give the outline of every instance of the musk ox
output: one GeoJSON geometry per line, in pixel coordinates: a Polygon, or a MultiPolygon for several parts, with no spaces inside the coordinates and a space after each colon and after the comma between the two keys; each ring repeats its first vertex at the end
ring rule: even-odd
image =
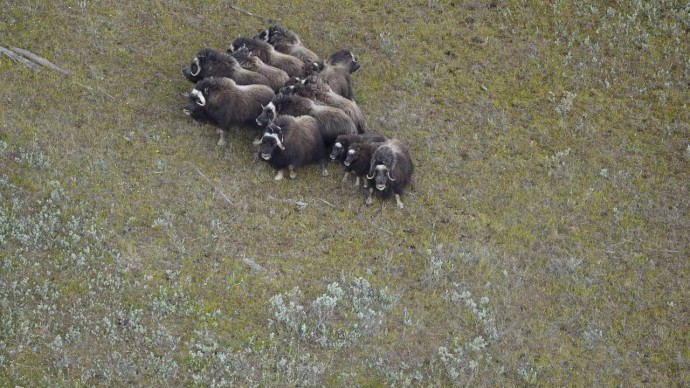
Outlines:
{"type": "Polygon", "coordinates": [[[356,126],[358,133],[365,133],[367,126],[365,122],[363,113],[355,101],[346,98],[334,92],[329,85],[317,77],[312,75],[303,80],[301,85],[295,88],[298,94],[316,101],[323,104],[343,110],[352,119],[356,126]]]}
{"type": "Polygon", "coordinates": [[[258,84],[271,86],[270,80],[262,74],[252,71],[243,68],[233,56],[208,48],[199,51],[187,67],[182,70],[184,76],[191,82],[195,83],[207,77],[225,77],[233,79],[239,85],[249,85],[258,84]]]}
{"type": "Polygon", "coordinates": [[[366,201],[367,205],[372,203],[372,194],[375,190],[381,197],[387,197],[394,193],[397,205],[400,209],[404,207],[400,197],[404,189],[410,181],[413,173],[413,165],[408,151],[404,144],[397,139],[390,139],[377,148],[371,158],[369,170],[366,177],[374,185],[369,190],[369,195],[366,201]]]}
{"type": "Polygon", "coordinates": [[[340,50],[330,55],[326,60],[308,63],[305,67],[303,72],[305,77],[309,75],[316,75],[329,85],[334,92],[348,99],[353,99],[353,95],[350,74],[358,70],[360,66],[356,59],[355,55],[349,50],[340,50]]]}
{"type": "Polygon", "coordinates": [[[293,32],[276,24],[270,26],[267,30],[263,31],[259,34],[258,38],[266,41],[273,46],[277,51],[294,56],[306,63],[316,62],[319,61],[319,57],[313,52],[303,45],[299,37],[293,32]]]}
{"type": "Polygon", "coordinates": [[[302,166],[313,163],[320,163],[322,167],[322,175],[328,175],[325,165],[325,147],[315,119],[310,116],[279,116],[267,125],[266,130],[261,139],[259,158],[267,162],[278,171],[274,179],[280,181],[283,177],[283,170],[287,168],[291,179],[297,176],[296,170],[302,166]]]}
{"type": "Polygon", "coordinates": [[[187,103],[184,109],[185,113],[193,117],[199,117],[206,118],[218,127],[220,138],[218,145],[225,145],[225,134],[233,124],[254,123],[255,118],[261,113],[262,105],[271,101],[274,96],[273,90],[265,85],[238,85],[230,78],[218,77],[210,77],[199,81],[189,95],[187,103]]]}
{"type": "Polygon", "coordinates": [[[257,116],[257,123],[261,125],[280,115],[289,115],[293,116],[308,115],[313,116],[318,122],[319,128],[327,148],[330,149],[334,143],[337,136],[344,134],[356,134],[357,130],[353,122],[347,114],[340,109],[318,104],[307,98],[296,95],[287,95],[279,94],[272,100],[272,104],[266,105],[258,118],[257,116]]]}
{"type": "Polygon", "coordinates": [[[282,87],[290,80],[290,76],[285,71],[269,65],[265,63],[257,56],[251,53],[247,47],[244,46],[234,52],[230,55],[235,58],[241,67],[247,70],[261,74],[266,77],[274,91],[278,91],[282,87]]]}
{"type": "MultiPolygon", "coordinates": [[[[370,132],[362,134],[338,135],[330,153],[330,159],[339,161],[340,162],[345,162],[348,154],[348,150],[351,145],[357,143],[381,143],[386,140],[385,136],[370,132]]],[[[341,182],[346,182],[349,175],[352,174],[356,176],[355,186],[359,186],[359,177],[364,175],[364,172],[359,175],[351,171],[353,170],[346,166],[346,171],[341,182]]],[[[367,172],[369,166],[367,163],[367,172]]]]}
{"type": "MultiPolygon", "coordinates": [[[[343,162],[346,172],[355,175],[356,179],[355,186],[359,186],[359,178],[365,176],[369,170],[371,159],[376,149],[384,143],[380,142],[360,142],[358,143],[353,143],[348,147],[345,160],[343,162]]],[[[368,181],[365,179],[363,184],[364,188],[368,188],[368,181]]]]}
{"type": "Polygon", "coordinates": [[[233,53],[245,45],[248,50],[261,59],[265,63],[285,71],[290,77],[301,76],[303,70],[304,64],[300,59],[291,55],[285,54],[278,51],[268,43],[261,40],[245,37],[237,37],[228,48],[228,53],[233,53]]]}

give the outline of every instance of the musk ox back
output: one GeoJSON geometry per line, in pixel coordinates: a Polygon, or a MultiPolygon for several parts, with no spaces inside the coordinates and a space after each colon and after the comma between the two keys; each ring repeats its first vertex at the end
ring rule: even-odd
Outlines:
{"type": "Polygon", "coordinates": [[[277,51],[294,56],[306,63],[319,61],[319,57],[313,52],[303,45],[299,37],[293,32],[276,24],[269,27],[267,31],[267,42],[272,45],[277,51]]]}
{"type": "Polygon", "coordinates": [[[242,68],[236,59],[229,55],[209,48],[206,48],[199,51],[187,67],[182,70],[184,76],[191,82],[195,83],[207,77],[225,77],[233,79],[239,85],[247,85],[260,84],[270,86],[270,80],[262,74],[242,68]]]}
{"type": "Polygon", "coordinates": [[[228,48],[228,53],[233,53],[245,45],[250,52],[259,57],[264,63],[278,68],[286,72],[290,77],[301,76],[303,70],[304,64],[300,59],[291,55],[285,54],[278,51],[266,41],[244,37],[237,37],[228,48]]]}
{"type": "Polygon", "coordinates": [[[326,60],[308,63],[305,65],[304,76],[314,75],[330,86],[335,93],[351,100],[353,99],[353,94],[350,74],[356,71],[360,66],[352,52],[348,50],[342,50],[330,55],[326,60]]]}
{"type": "Polygon", "coordinates": [[[271,101],[274,96],[273,90],[269,87],[264,85],[237,85],[232,79],[224,78],[209,77],[197,83],[188,98],[184,111],[194,117],[206,117],[218,127],[220,135],[219,145],[225,145],[225,134],[232,125],[248,123],[253,124],[256,117],[261,113],[262,105],[271,101]]]}
{"type": "Polygon", "coordinates": [[[323,105],[320,105],[309,99],[298,95],[285,95],[279,94],[272,100],[277,115],[290,115],[294,116],[307,115],[313,116],[317,120],[321,134],[328,149],[333,145],[337,136],[344,134],[353,134],[357,133],[356,126],[347,114],[339,109],[323,105]]]}
{"type": "Polygon", "coordinates": [[[397,139],[390,139],[376,149],[371,159],[369,171],[366,178],[371,181],[373,186],[370,190],[370,194],[367,200],[368,205],[371,203],[371,195],[374,190],[381,196],[386,197],[395,194],[396,201],[399,208],[403,208],[404,206],[400,198],[403,191],[410,181],[413,173],[413,165],[407,148],[397,139]]]}
{"type": "Polygon", "coordinates": [[[283,115],[278,117],[267,125],[266,130],[261,140],[259,157],[270,164],[278,172],[274,179],[279,181],[283,176],[283,169],[288,169],[290,178],[294,179],[298,168],[304,165],[317,162],[321,163],[324,177],[328,174],[324,164],[325,154],[325,147],[316,120],[310,116],[300,116],[296,117],[283,115]]]}
{"type": "Polygon", "coordinates": [[[301,96],[309,98],[323,104],[343,110],[352,119],[356,126],[358,133],[364,133],[367,127],[363,113],[355,101],[346,98],[334,92],[330,86],[322,80],[317,77],[312,75],[303,80],[300,86],[297,86],[295,89],[301,96]]]}
{"type": "Polygon", "coordinates": [[[265,63],[257,56],[250,52],[246,46],[244,46],[232,53],[232,57],[236,59],[240,66],[245,69],[251,71],[261,74],[267,78],[269,82],[269,86],[275,91],[277,91],[287,83],[290,79],[289,75],[284,71],[265,63]]]}

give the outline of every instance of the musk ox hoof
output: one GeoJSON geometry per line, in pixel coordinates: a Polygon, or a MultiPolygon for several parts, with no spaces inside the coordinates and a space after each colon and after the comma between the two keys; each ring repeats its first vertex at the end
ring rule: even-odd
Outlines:
{"type": "Polygon", "coordinates": [[[289,176],[291,179],[295,179],[297,177],[297,173],[294,171],[290,171],[289,176]]]}
{"type": "Polygon", "coordinates": [[[278,172],[274,178],[274,180],[279,181],[283,179],[283,172],[282,170],[278,172]]]}
{"type": "Polygon", "coordinates": [[[369,198],[368,196],[365,202],[366,205],[371,205],[373,202],[373,200],[371,196],[369,198]]]}
{"type": "Polygon", "coordinates": [[[329,174],[328,171],[324,168],[322,171],[322,176],[326,177],[330,175],[329,174]]]}

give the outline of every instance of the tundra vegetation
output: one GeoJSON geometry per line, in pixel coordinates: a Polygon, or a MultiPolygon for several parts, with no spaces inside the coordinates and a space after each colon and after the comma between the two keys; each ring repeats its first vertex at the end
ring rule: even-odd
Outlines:
{"type": "Polygon", "coordinates": [[[92,385],[394,385],[687,386],[690,382],[690,191],[690,39],[690,8],[682,1],[395,1],[203,2],[156,0],[148,2],[42,1],[4,1],[0,15],[0,47],[27,49],[72,72],[70,76],[41,65],[38,71],[0,55],[0,381],[6,386],[92,385]],[[352,49],[362,67],[351,77],[356,99],[371,130],[406,143],[416,170],[399,210],[391,200],[365,206],[366,191],[341,182],[340,173],[322,177],[318,164],[303,167],[298,180],[274,181],[270,166],[257,159],[251,131],[232,131],[228,147],[217,147],[214,126],[193,121],[181,111],[190,88],[180,71],[200,48],[224,50],[237,35],[255,36],[276,20],[322,58],[340,49],[352,49]]]}

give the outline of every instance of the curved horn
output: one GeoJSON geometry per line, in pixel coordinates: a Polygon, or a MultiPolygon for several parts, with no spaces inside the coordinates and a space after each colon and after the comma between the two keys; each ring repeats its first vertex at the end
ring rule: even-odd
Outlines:
{"type": "Polygon", "coordinates": [[[373,171],[370,170],[370,173],[372,173],[371,177],[368,173],[366,176],[366,178],[371,180],[372,179],[373,179],[375,175],[373,175],[373,171]]]}
{"type": "Polygon", "coordinates": [[[204,107],[206,104],[206,100],[203,95],[199,90],[195,89],[193,90],[192,90],[191,94],[195,99],[196,104],[202,107],[204,107]]]}
{"type": "Polygon", "coordinates": [[[395,179],[391,177],[393,176],[390,175],[390,170],[387,169],[387,176],[389,180],[394,181],[395,181],[395,179]]]}
{"type": "Polygon", "coordinates": [[[195,57],[192,62],[192,63],[197,65],[197,69],[196,72],[192,72],[191,74],[192,76],[196,76],[200,73],[201,69],[198,57],[195,57]]]}

